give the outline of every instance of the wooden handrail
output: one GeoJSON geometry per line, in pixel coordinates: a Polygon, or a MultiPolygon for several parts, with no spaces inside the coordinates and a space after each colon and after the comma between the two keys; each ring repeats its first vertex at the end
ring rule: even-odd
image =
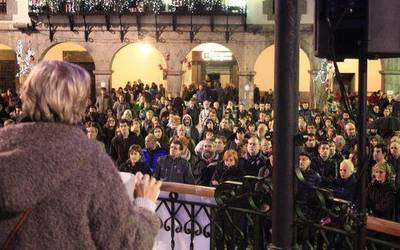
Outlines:
{"type": "Polygon", "coordinates": [[[163,191],[179,193],[183,194],[187,194],[206,197],[214,197],[215,192],[215,188],[211,187],[200,186],[194,185],[185,184],[169,182],[163,182],[161,189],[163,191]]]}
{"type": "Polygon", "coordinates": [[[395,236],[400,237],[400,223],[371,216],[368,216],[367,221],[367,229],[378,232],[386,234],[395,236]]]}

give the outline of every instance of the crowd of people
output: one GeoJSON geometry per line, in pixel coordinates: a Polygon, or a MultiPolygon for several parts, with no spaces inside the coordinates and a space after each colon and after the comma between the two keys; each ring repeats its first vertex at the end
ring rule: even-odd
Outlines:
{"type": "MultiPolygon", "coordinates": [[[[172,97],[166,94],[164,86],[153,83],[149,85],[139,81],[128,82],[125,87],[111,90],[102,87],[96,100],[89,107],[80,125],[89,138],[101,142],[104,150],[111,157],[119,171],[148,174],[160,180],[214,187],[228,180],[241,181],[245,175],[259,176],[270,180],[273,174],[272,144],[280,138],[273,138],[274,117],[273,106],[273,93],[271,89],[261,96],[257,87],[255,93],[255,105],[248,109],[238,101],[237,89],[230,87],[223,89],[218,82],[208,82],[195,86],[184,87],[182,96],[172,97]]],[[[316,186],[331,189],[337,198],[355,202],[361,163],[357,162],[357,131],[353,113],[344,108],[336,97],[330,96],[327,100],[326,105],[320,109],[311,109],[308,102],[302,102],[299,106],[298,135],[296,141],[300,151],[298,167],[305,180],[297,183],[300,204],[307,204],[313,194],[310,187],[316,186]]],[[[368,178],[367,205],[370,214],[382,218],[399,221],[400,191],[400,129],[391,129],[371,127],[368,130],[368,161],[364,170],[368,178]]],[[[368,99],[368,121],[400,117],[400,101],[380,91],[371,94],[368,99]]],[[[3,127],[26,121],[18,95],[11,90],[1,93],[0,104],[0,118],[3,127]]],[[[305,206],[304,211],[310,217],[317,215],[305,206]]],[[[353,96],[351,100],[355,102],[358,96],[353,96]]]]}

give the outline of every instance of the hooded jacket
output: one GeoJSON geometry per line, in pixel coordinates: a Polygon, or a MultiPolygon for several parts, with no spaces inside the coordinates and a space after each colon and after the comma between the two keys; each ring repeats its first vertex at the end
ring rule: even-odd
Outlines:
{"type": "Polygon", "coordinates": [[[4,242],[7,236],[17,222],[22,212],[28,208],[33,208],[32,212],[21,228],[11,246],[12,249],[151,249],[154,239],[159,227],[159,218],[153,213],[140,207],[135,207],[130,203],[124,186],[110,157],[106,155],[100,144],[96,141],[87,139],[80,128],[63,124],[38,122],[40,123],[23,123],[0,130],[0,242],[4,242]]]}
{"type": "Polygon", "coordinates": [[[192,117],[188,114],[187,114],[183,116],[182,121],[186,120],[184,119],[188,119],[190,120],[190,124],[189,126],[185,126],[187,133],[188,136],[193,140],[194,144],[197,144],[199,142],[200,138],[199,132],[198,131],[196,127],[194,126],[192,117]]]}

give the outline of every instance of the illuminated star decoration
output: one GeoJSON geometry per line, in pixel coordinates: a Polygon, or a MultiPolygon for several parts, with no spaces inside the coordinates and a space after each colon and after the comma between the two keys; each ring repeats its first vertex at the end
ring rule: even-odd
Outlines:
{"type": "Polygon", "coordinates": [[[33,63],[34,61],[34,56],[35,54],[33,50],[29,46],[25,51],[24,47],[24,43],[21,39],[17,41],[16,51],[18,68],[18,72],[17,72],[16,76],[19,77],[26,75],[30,72],[34,65],[33,63]]]}

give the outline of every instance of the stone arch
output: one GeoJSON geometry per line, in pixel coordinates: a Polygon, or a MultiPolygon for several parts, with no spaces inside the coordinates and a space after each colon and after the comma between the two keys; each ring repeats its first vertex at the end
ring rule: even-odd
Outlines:
{"type": "MultiPolygon", "coordinates": [[[[265,91],[274,88],[274,66],[274,59],[275,45],[271,45],[263,50],[259,55],[255,63],[254,68],[255,73],[256,71],[254,82],[259,87],[261,91],[265,91]]],[[[299,64],[299,92],[310,92],[310,74],[311,64],[308,55],[300,47],[299,52],[300,61],[299,64]]]]}
{"type": "Polygon", "coordinates": [[[94,71],[96,69],[94,61],[92,56],[86,48],[77,43],[71,42],[60,42],[62,43],[57,43],[45,49],[40,58],[40,60],[60,60],[65,61],[76,64],[87,70],[90,75],[91,79],[91,99],[94,103],[96,96],[96,88],[94,71]]]}
{"type": "Polygon", "coordinates": [[[4,91],[5,90],[10,88],[15,90],[18,89],[17,84],[18,86],[17,69],[18,71],[17,60],[17,56],[14,50],[10,47],[4,44],[0,44],[0,90],[4,91]]]}
{"type": "Polygon", "coordinates": [[[182,85],[189,85],[193,83],[198,84],[202,82],[208,74],[216,74],[215,77],[219,74],[220,80],[223,86],[231,82],[238,88],[239,80],[238,74],[240,69],[238,60],[231,47],[218,43],[208,42],[206,43],[202,43],[192,47],[187,53],[185,57],[181,62],[182,66],[182,85]],[[222,61],[216,61],[218,57],[222,61]]]}
{"type": "Polygon", "coordinates": [[[15,90],[19,88],[17,86],[18,84],[17,71],[18,69],[16,56],[16,52],[10,47],[4,44],[0,44],[0,92],[10,88],[15,90]]]}
{"type": "MultiPolygon", "coordinates": [[[[359,77],[358,70],[358,59],[346,59],[342,62],[338,62],[338,67],[343,79],[344,83],[350,87],[349,92],[358,92],[358,81],[359,77]]],[[[367,85],[367,91],[370,92],[381,90],[382,82],[382,77],[381,73],[383,68],[382,60],[378,59],[379,60],[368,60],[367,85]]],[[[335,85],[333,91],[336,92],[335,85]]]]}
{"type": "Polygon", "coordinates": [[[158,48],[152,44],[143,42],[135,42],[123,46],[116,51],[113,56],[110,64],[110,68],[112,73],[111,78],[111,85],[113,88],[124,87],[127,81],[131,81],[132,82],[141,79],[145,84],[149,84],[152,82],[165,85],[167,74],[167,62],[170,58],[165,58],[158,48]],[[138,59],[138,61],[128,60],[133,58],[138,59]],[[132,68],[134,68],[135,72],[132,72],[132,68]]]}

